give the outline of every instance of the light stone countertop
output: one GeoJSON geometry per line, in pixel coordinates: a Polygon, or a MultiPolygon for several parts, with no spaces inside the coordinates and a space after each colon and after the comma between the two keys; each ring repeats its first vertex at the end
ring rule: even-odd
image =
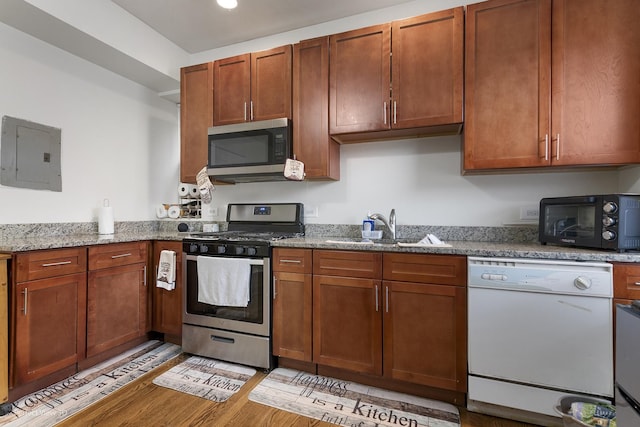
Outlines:
{"type": "Polygon", "coordinates": [[[342,240],[342,238],[322,237],[312,237],[285,239],[274,242],[272,246],[279,247],[325,249],[373,251],[412,253],[425,254],[441,254],[492,257],[549,259],[559,260],[631,262],[640,262],[640,252],[617,253],[612,251],[584,249],[543,245],[536,243],[506,243],[479,241],[445,241],[452,247],[439,247],[435,246],[419,247],[400,247],[396,245],[386,244],[338,243],[327,242],[327,240],[342,240]]]}

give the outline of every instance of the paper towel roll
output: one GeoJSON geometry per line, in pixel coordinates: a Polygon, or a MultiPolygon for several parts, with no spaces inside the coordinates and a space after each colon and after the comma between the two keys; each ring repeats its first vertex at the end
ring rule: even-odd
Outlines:
{"type": "Polygon", "coordinates": [[[114,234],[114,217],[113,208],[109,206],[109,202],[106,198],[104,201],[104,206],[100,208],[99,212],[98,227],[100,235],[107,235],[114,234]]]}
{"type": "Polygon", "coordinates": [[[178,195],[181,197],[188,197],[190,193],[190,191],[189,184],[181,183],[180,183],[178,187],[178,195]]]}
{"type": "Polygon", "coordinates": [[[171,206],[170,206],[168,210],[168,214],[169,218],[175,219],[180,217],[180,213],[181,211],[179,206],[173,205],[171,206]]]}
{"type": "Polygon", "coordinates": [[[200,196],[200,192],[199,188],[195,185],[191,185],[190,183],[189,188],[189,193],[192,198],[199,198],[200,196]]]}
{"type": "Polygon", "coordinates": [[[156,209],[156,214],[157,218],[161,218],[159,219],[165,218],[168,216],[168,212],[164,205],[160,204],[162,205],[157,206],[156,209]]]}

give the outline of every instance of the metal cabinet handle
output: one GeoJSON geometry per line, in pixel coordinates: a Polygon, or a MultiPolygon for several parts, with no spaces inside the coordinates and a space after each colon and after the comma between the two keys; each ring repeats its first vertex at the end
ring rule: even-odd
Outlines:
{"type": "Polygon", "coordinates": [[[560,136],[559,132],[556,136],[555,141],[556,139],[556,157],[555,155],[556,160],[559,160],[560,156],[559,154],[560,152],[560,136]]]}
{"type": "Polygon", "coordinates": [[[143,284],[145,288],[147,285],[147,267],[145,264],[144,269],[143,284]]]}
{"type": "Polygon", "coordinates": [[[59,262],[42,264],[41,266],[44,267],[58,266],[62,265],[66,265],[71,264],[71,263],[70,259],[69,261],[63,261],[59,262]]]}
{"type": "Polygon", "coordinates": [[[276,284],[277,280],[275,276],[273,276],[273,298],[275,301],[277,293],[276,284]]]}
{"type": "Polygon", "coordinates": [[[378,289],[378,285],[375,285],[375,311],[378,312],[379,310],[379,304],[378,289]]]}
{"type": "Polygon", "coordinates": [[[297,260],[281,259],[280,262],[281,263],[301,264],[302,262],[301,260],[297,260]]]}
{"type": "Polygon", "coordinates": [[[548,161],[549,159],[549,135],[547,134],[545,134],[545,161],[548,161]]]}
{"type": "Polygon", "coordinates": [[[634,285],[639,286],[640,286],[640,282],[635,282],[634,285]]]}
{"type": "Polygon", "coordinates": [[[112,259],[123,258],[123,257],[127,257],[133,255],[130,253],[125,253],[123,254],[115,255],[111,256],[112,259]]]}
{"type": "Polygon", "coordinates": [[[24,305],[23,310],[22,310],[25,316],[27,315],[27,310],[28,294],[28,290],[26,287],[22,292],[24,296],[24,305]]]}
{"type": "Polygon", "coordinates": [[[384,102],[383,103],[383,122],[386,126],[387,122],[387,115],[386,111],[387,109],[387,105],[386,101],[384,102]]]}
{"type": "Polygon", "coordinates": [[[398,102],[394,101],[393,106],[393,124],[396,124],[397,122],[397,103],[398,102]]]}
{"type": "Polygon", "coordinates": [[[248,103],[244,102],[244,121],[247,121],[247,104],[248,103]]]}
{"type": "Polygon", "coordinates": [[[385,295],[386,303],[386,313],[390,312],[389,311],[389,288],[387,285],[385,288],[386,297],[385,295]]]}
{"type": "Polygon", "coordinates": [[[250,121],[253,121],[254,119],[254,115],[253,102],[251,99],[250,104],[250,121]]]}

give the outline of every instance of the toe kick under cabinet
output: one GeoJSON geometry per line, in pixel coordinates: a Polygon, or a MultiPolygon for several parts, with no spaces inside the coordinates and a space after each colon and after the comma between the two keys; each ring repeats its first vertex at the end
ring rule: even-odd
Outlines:
{"type": "Polygon", "coordinates": [[[313,250],[312,260],[304,255],[312,250],[276,248],[274,252],[274,273],[277,280],[273,319],[296,319],[298,325],[312,324],[303,330],[289,326],[289,322],[274,322],[274,352],[285,365],[300,362],[313,362],[309,368],[323,375],[336,376],[377,386],[439,399],[463,405],[467,388],[466,257],[462,256],[335,250],[313,250]],[[291,270],[303,264],[307,268],[303,271],[291,270]],[[312,281],[306,278],[312,270],[312,281]]]}

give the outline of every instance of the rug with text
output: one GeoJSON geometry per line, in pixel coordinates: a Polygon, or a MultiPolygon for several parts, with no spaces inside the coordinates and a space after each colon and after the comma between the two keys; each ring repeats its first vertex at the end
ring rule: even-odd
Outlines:
{"type": "Polygon", "coordinates": [[[364,427],[385,426],[394,427],[398,426],[421,427],[460,427],[459,411],[455,406],[441,402],[405,394],[389,391],[352,382],[307,373],[289,369],[277,368],[261,381],[249,394],[249,399],[252,401],[319,420],[342,426],[360,426],[364,427]]]}
{"type": "Polygon", "coordinates": [[[149,372],[163,363],[177,356],[182,352],[181,347],[173,344],[156,341],[149,341],[117,356],[78,373],[62,381],[8,404],[9,412],[0,417],[0,426],[7,427],[27,426],[32,427],[48,427],[60,422],[115,391],[137,378],[149,372]]]}
{"type": "Polygon", "coordinates": [[[236,392],[257,372],[253,369],[248,367],[236,365],[212,359],[197,356],[193,356],[153,379],[154,384],[210,400],[214,402],[223,402],[236,392]]]}

